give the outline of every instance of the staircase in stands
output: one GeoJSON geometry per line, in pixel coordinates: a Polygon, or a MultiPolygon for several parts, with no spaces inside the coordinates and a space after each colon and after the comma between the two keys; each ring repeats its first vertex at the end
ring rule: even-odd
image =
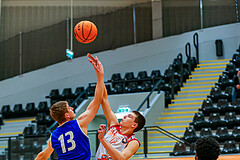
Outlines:
{"type": "MultiPolygon", "coordinates": [[[[195,113],[198,113],[198,109],[200,109],[204,100],[205,100],[210,93],[212,87],[214,87],[220,76],[226,68],[227,64],[229,64],[230,59],[221,59],[223,60],[218,60],[200,61],[200,62],[183,85],[177,95],[175,95],[173,100],[163,112],[159,115],[158,120],[154,125],[156,125],[174,134],[179,137],[183,137],[186,127],[189,127],[189,123],[191,123],[193,119],[195,113]]],[[[157,131],[148,131],[148,158],[166,158],[170,156],[169,152],[172,152],[176,141],[164,135],[157,131]]],[[[131,159],[135,159],[144,158],[143,151],[143,141],[141,146],[137,152],[131,159]]]]}

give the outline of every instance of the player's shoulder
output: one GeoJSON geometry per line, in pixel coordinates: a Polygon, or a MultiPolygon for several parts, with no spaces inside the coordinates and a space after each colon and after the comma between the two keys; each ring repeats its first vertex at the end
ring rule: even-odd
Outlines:
{"type": "Polygon", "coordinates": [[[129,137],[128,138],[128,142],[130,143],[131,142],[138,143],[140,147],[140,145],[141,145],[139,141],[135,135],[134,134],[129,137]]]}
{"type": "Polygon", "coordinates": [[[108,129],[109,131],[111,129],[120,130],[121,126],[118,124],[113,124],[115,125],[111,125],[108,129]]]}

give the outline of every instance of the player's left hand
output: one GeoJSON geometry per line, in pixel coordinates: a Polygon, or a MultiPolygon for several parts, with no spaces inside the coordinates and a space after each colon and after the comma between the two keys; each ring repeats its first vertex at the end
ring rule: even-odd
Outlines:
{"type": "Polygon", "coordinates": [[[106,125],[105,124],[101,124],[98,130],[98,139],[100,140],[104,138],[104,136],[106,129],[106,125]]]}

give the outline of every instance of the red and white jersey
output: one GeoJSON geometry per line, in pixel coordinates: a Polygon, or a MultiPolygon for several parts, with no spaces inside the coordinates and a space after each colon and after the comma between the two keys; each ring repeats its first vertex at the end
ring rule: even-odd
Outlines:
{"type": "MultiPolygon", "coordinates": [[[[129,142],[133,140],[137,140],[139,142],[139,146],[140,146],[140,142],[138,140],[135,136],[134,134],[129,137],[128,136],[121,133],[120,130],[120,125],[114,125],[109,128],[105,136],[104,137],[108,143],[109,142],[117,151],[122,152],[126,146],[127,146],[129,142]]],[[[95,160],[110,160],[112,159],[107,152],[103,145],[100,143],[99,147],[95,156],[95,160]]]]}

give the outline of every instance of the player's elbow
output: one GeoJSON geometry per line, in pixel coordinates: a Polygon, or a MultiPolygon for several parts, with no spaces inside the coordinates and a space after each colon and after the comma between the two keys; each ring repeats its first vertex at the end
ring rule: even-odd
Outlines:
{"type": "Polygon", "coordinates": [[[108,98],[107,97],[103,97],[102,100],[102,104],[104,104],[108,103],[108,98]]]}
{"type": "Polygon", "coordinates": [[[118,156],[116,160],[128,160],[122,156],[118,156]]]}
{"type": "Polygon", "coordinates": [[[44,152],[45,151],[43,151],[39,153],[35,160],[47,160],[48,158],[44,152]]]}

